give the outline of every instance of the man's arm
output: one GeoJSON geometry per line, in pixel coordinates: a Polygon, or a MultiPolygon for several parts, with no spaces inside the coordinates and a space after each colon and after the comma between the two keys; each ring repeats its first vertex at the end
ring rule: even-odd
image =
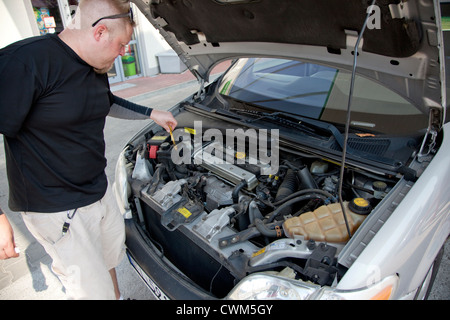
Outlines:
{"type": "Polygon", "coordinates": [[[4,260],[10,258],[17,257],[20,255],[16,252],[15,248],[14,235],[13,230],[6,216],[0,207],[0,260],[4,260]]]}
{"type": "Polygon", "coordinates": [[[167,111],[157,110],[133,103],[129,101],[116,96],[112,95],[112,103],[109,115],[117,118],[126,119],[147,119],[149,118],[169,132],[177,126],[177,122],[171,113],[167,111]]]}
{"type": "Polygon", "coordinates": [[[141,120],[148,119],[152,113],[152,109],[132,102],[111,94],[110,96],[111,106],[110,111],[108,115],[117,118],[121,119],[134,120],[141,120]]]}

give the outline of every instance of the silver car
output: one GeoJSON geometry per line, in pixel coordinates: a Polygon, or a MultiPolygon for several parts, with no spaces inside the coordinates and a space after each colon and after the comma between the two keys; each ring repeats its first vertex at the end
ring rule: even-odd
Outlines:
{"type": "Polygon", "coordinates": [[[179,124],[171,135],[153,123],[144,128],[124,148],[117,163],[115,182],[116,198],[123,211],[127,229],[127,249],[129,260],[159,299],[424,299],[431,287],[450,228],[450,137],[447,117],[444,40],[439,2],[426,0],[368,2],[357,0],[330,1],[284,0],[274,1],[232,0],[134,1],[136,5],[159,31],[199,81],[199,90],[171,109],[179,124]],[[229,69],[214,81],[209,80],[210,71],[219,63],[229,63],[229,69]]]}

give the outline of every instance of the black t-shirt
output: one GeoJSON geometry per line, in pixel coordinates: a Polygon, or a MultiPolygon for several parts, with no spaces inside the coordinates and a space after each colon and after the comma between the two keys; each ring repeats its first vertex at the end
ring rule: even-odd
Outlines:
{"type": "Polygon", "coordinates": [[[56,212],[89,205],[102,198],[106,190],[107,180],[104,170],[106,166],[104,135],[105,118],[109,111],[112,101],[107,76],[95,73],[76,53],[55,35],[49,35],[30,38],[16,43],[0,50],[0,131],[4,136],[6,162],[10,193],[9,198],[10,209],[14,211],[56,212]]]}

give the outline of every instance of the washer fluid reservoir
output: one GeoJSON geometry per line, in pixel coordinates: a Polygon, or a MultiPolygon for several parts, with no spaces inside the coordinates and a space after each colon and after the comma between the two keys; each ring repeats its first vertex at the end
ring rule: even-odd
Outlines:
{"type": "MultiPolygon", "coordinates": [[[[283,228],[286,236],[292,238],[296,235],[303,236],[307,240],[311,239],[316,241],[333,242],[346,242],[349,238],[341,206],[339,203],[332,203],[334,204],[324,205],[313,211],[304,213],[297,217],[293,217],[286,220],[283,224],[283,228]]],[[[345,209],[351,234],[353,234],[361,224],[372,209],[368,201],[362,198],[356,198],[349,202],[344,202],[345,209]]]]}

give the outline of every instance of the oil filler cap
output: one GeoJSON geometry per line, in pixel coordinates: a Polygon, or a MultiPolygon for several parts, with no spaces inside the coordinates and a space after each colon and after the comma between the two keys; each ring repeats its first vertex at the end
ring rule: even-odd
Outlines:
{"type": "Polygon", "coordinates": [[[363,215],[366,215],[370,213],[372,209],[372,207],[369,202],[369,201],[363,198],[353,198],[349,203],[349,209],[355,213],[363,215]]]}

